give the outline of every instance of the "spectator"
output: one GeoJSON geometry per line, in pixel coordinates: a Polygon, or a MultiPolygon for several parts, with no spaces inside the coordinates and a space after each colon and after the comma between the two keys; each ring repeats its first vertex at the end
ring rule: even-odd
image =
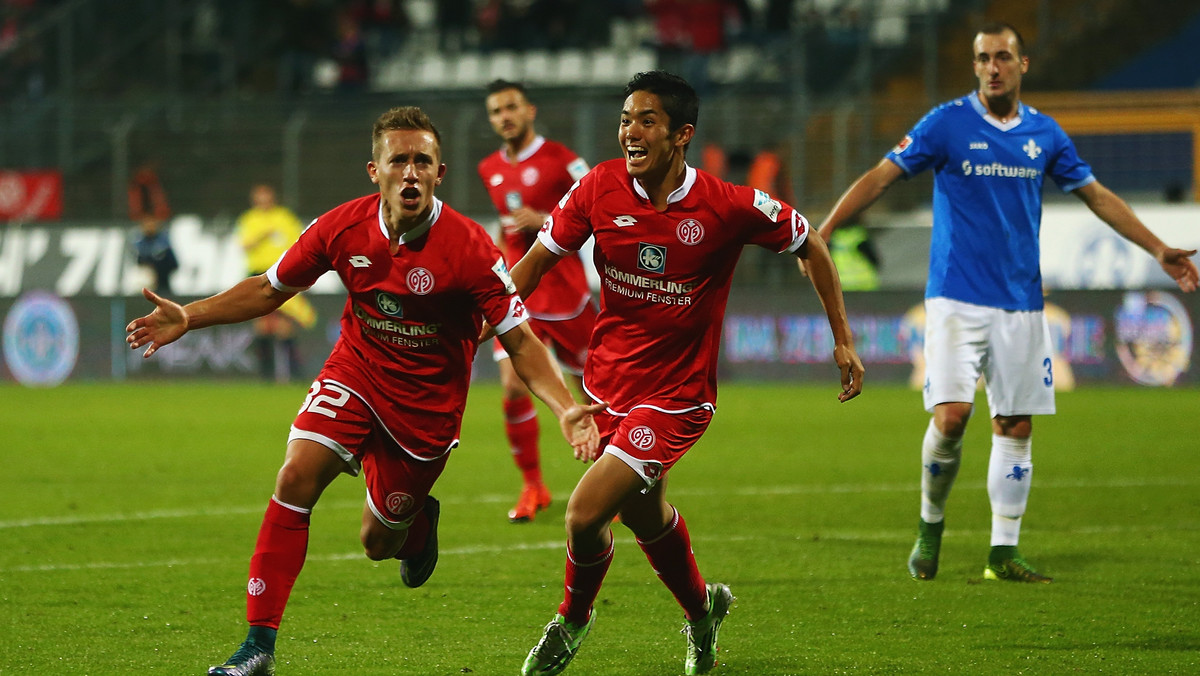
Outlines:
{"type": "Polygon", "coordinates": [[[149,159],[140,165],[128,183],[127,192],[130,219],[137,227],[133,239],[133,244],[137,265],[143,268],[152,280],[151,287],[162,293],[171,293],[170,276],[180,266],[172,247],[167,229],[167,222],[172,214],[157,171],[157,162],[149,159]]]}

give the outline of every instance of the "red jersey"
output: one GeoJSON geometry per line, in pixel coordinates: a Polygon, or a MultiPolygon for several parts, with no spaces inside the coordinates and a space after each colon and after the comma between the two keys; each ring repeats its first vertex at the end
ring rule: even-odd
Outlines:
{"type": "Polygon", "coordinates": [[[287,292],[308,289],[323,273],[334,269],[348,291],[340,335],[324,367],[323,376],[336,381],[364,401],[396,442],[416,457],[438,457],[456,445],[478,338],[484,318],[503,334],[528,318],[498,249],[482,227],[435,199],[429,221],[404,235],[398,254],[390,256],[387,231],[382,218],[379,193],[345,203],[316,219],[267,273],[273,287],[287,292]]]}
{"type": "Polygon", "coordinates": [[[539,233],[540,242],[559,256],[577,250],[590,235],[595,237],[594,256],[601,282],[601,310],[590,342],[584,376],[587,393],[595,400],[609,402],[611,411],[621,416],[642,405],[673,413],[715,407],[717,365],[723,318],[734,269],[744,244],[754,244],[779,252],[795,252],[806,240],[809,224],[799,212],[759,190],[724,182],[711,175],[687,166],[684,184],[670,196],[666,210],[657,213],[641,186],[627,172],[623,158],[600,163],[561,201],[539,233]]]}
{"type": "MultiPolygon", "coordinates": [[[[548,214],[560,199],[589,169],[586,162],[562,144],[537,136],[531,145],[519,154],[515,163],[510,161],[504,148],[485,157],[478,165],[478,172],[500,217],[501,226],[511,223],[509,216],[512,210],[525,206],[548,214]]],[[[536,297],[527,301],[527,310],[533,318],[546,321],[559,321],[578,317],[591,298],[583,263],[578,255],[572,255],[558,264],[543,280],[536,297]]],[[[502,250],[509,266],[513,266],[528,250],[536,238],[537,232],[518,231],[508,227],[502,227],[502,250]]]]}

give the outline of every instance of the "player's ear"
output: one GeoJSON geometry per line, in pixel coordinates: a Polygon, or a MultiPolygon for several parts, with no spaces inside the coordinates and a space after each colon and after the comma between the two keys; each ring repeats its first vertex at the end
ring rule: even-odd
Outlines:
{"type": "Polygon", "coordinates": [[[695,134],[695,127],[691,124],[685,124],[674,132],[675,138],[675,146],[684,147],[691,142],[695,134]]]}
{"type": "Polygon", "coordinates": [[[378,170],[377,166],[374,161],[369,161],[367,164],[367,172],[370,179],[372,183],[377,184],[379,183],[378,174],[378,170]]]}
{"type": "Polygon", "coordinates": [[[437,178],[435,180],[435,186],[441,183],[445,175],[448,167],[444,163],[439,165],[437,178]]]}

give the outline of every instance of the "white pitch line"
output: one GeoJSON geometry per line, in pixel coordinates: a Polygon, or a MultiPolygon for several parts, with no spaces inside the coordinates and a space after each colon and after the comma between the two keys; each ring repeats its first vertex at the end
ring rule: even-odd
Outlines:
{"type": "MultiPolygon", "coordinates": [[[[103,514],[30,518],[5,521],[0,521],[0,529],[129,522],[162,519],[189,519],[251,514],[261,514],[265,509],[265,502],[261,505],[250,506],[155,510],[120,514],[103,514]]],[[[915,492],[919,490],[919,484],[915,482],[900,484],[791,485],[785,486],[733,487],[718,491],[711,489],[690,490],[686,489],[672,490],[672,495],[698,497],[757,496],[915,492]]],[[[1200,479],[1190,478],[1163,477],[1133,480],[1116,479],[1107,481],[1059,480],[1037,482],[1039,491],[1059,489],[1136,489],[1154,487],[1185,487],[1197,485],[1200,479]]],[[[473,496],[468,499],[445,498],[441,501],[447,504],[493,504],[506,502],[511,496],[494,494],[473,496]]],[[[317,508],[322,510],[361,509],[362,501],[342,501],[322,502],[317,508]]],[[[960,490],[981,490],[987,487],[984,482],[958,482],[955,487],[960,490]]]]}

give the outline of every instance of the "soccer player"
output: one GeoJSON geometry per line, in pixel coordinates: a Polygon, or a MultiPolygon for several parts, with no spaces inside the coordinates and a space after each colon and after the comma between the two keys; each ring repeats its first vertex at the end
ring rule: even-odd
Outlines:
{"type": "Polygon", "coordinates": [[[964,430],[972,413],[976,383],[981,374],[985,380],[993,433],[987,483],[992,512],[991,550],[983,573],[986,579],[1049,584],[1051,578],[1036,571],[1018,552],[1018,536],[1030,489],[1032,415],[1055,413],[1053,351],[1045,319],[1038,239],[1044,181],[1048,175],[1062,191],[1073,193],[1113,230],[1149,252],[1185,292],[1197,288],[1197,268],[1189,258],[1197,252],[1170,248],[1147,229],[1125,202],[1095,179],[1089,166],[1079,158],[1071,140],[1049,116],[1020,102],[1021,81],[1030,64],[1019,32],[1007,23],[990,23],[977,32],[972,47],[978,90],[932,109],[877,165],[857,179],[843,194],[818,231],[827,242],[838,227],[852,222],[898,179],[934,169],[932,245],[925,297],[926,312],[924,406],[933,414],[922,443],[922,494],[918,537],[907,564],[913,578],[928,581],[936,576],[947,499],[959,468],[964,430]]]}
{"type": "MultiPolygon", "coordinates": [[[[479,174],[500,217],[499,245],[509,266],[515,265],[531,245],[546,216],[571,185],[589,171],[588,164],[565,146],[537,134],[534,125],[537,109],[529,100],[523,84],[498,79],[488,85],[485,103],[489,121],[504,145],[496,152],[488,155],[478,165],[479,174]]],[[[525,304],[534,333],[552,349],[576,390],[582,392],[581,378],[588,341],[595,319],[596,311],[581,258],[575,254],[554,268],[544,290],[525,304]]],[[[498,364],[502,388],[505,431],[516,464],[523,476],[524,486],[516,505],[507,513],[511,523],[528,522],[549,506],[552,497],[542,478],[539,457],[539,428],[536,411],[528,390],[515,373],[506,352],[497,341],[492,352],[498,364]]]]}
{"type": "Polygon", "coordinates": [[[367,493],[359,536],[371,560],[399,559],[402,582],[417,588],[431,576],[437,562],[439,502],[428,493],[457,444],[471,368],[483,319],[494,326],[518,373],[559,418],[562,432],[581,458],[597,452],[598,434],[591,414],[604,406],[584,407],[574,401],[546,347],[533,335],[500,253],[483,228],[438,200],[433,193],[445,173],[438,130],[418,107],[402,107],[387,111],[374,123],[371,159],[366,171],[379,192],[350,201],[320,216],[265,274],[250,278],[215,296],[181,306],[148,291],[142,292],[157,308],[129,324],[127,341],[134,349],[148,344],[147,357],[192,329],[251,320],[273,311],[328,271],[335,270],[348,291],[340,337],[304,401],[290,431],[285,461],[277,477],[251,560],[247,590],[248,638],[223,665],[211,667],[209,675],[243,676],[273,674],[275,637],[292,587],[305,561],[310,514],[324,488],[341,473],[364,474],[367,493]]]}
{"type": "Polygon", "coordinates": [[[565,598],[522,667],[525,675],[559,674],[573,658],[597,617],[592,607],[615,551],[610,525],[616,514],[633,533],[656,573],[684,610],[686,642],[685,671],[689,674],[707,673],[715,664],[718,630],[734,598],[726,584],[707,583],[697,568],[685,519],[665,498],[669,470],[703,434],[715,410],[717,362],[722,323],[734,268],[744,245],[751,244],[808,258],[811,280],[826,311],[834,339],[834,357],[841,374],[841,402],[860,394],[864,372],[849,329],[837,275],[823,240],[808,237],[809,225],[801,214],[762,191],[726,183],[689,165],[684,156],[695,133],[699,102],[694,89],[680,77],[660,70],[636,74],[627,84],[617,137],[625,158],[603,162],[573,186],[554,209],[532,247],[514,268],[514,280],[523,296],[529,296],[555,264],[569,256],[594,235],[594,257],[602,282],[601,309],[591,338],[584,376],[585,391],[592,400],[609,404],[597,417],[603,452],[582,477],[568,501],[565,598]]]}

